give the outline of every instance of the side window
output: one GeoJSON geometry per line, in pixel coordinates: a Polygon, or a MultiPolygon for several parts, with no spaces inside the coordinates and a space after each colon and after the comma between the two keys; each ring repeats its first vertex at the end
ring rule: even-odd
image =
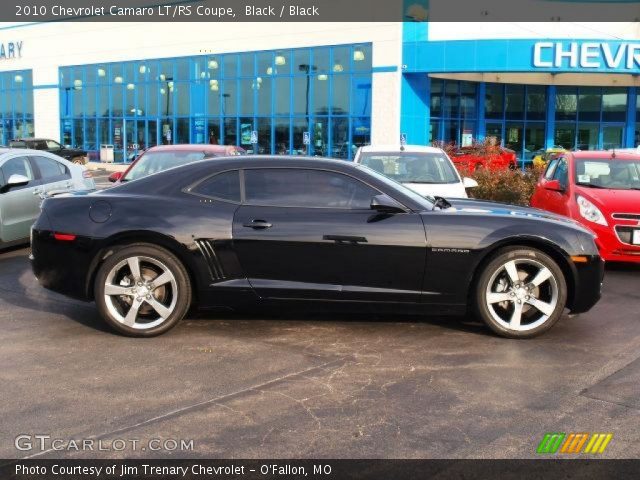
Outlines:
{"type": "Polygon", "coordinates": [[[58,150],[62,147],[58,143],[52,140],[46,140],[46,148],[52,150],[58,150]]]}
{"type": "Polygon", "coordinates": [[[190,190],[193,193],[204,196],[239,203],[241,199],[240,188],[239,172],[236,170],[221,173],[213,176],[201,182],[190,190]]]}
{"type": "Polygon", "coordinates": [[[362,182],[341,173],[308,169],[287,169],[274,168],[270,169],[245,169],[245,200],[247,204],[258,205],[290,207],[310,207],[356,209],[369,209],[372,197],[380,193],[362,182]]]}
{"type": "Polygon", "coordinates": [[[53,180],[58,180],[64,178],[70,178],[70,174],[66,166],[61,163],[46,157],[36,156],[32,157],[41,175],[42,181],[53,180]]]}
{"type": "Polygon", "coordinates": [[[551,180],[553,177],[556,168],[558,163],[558,159],[554,159],[550,161],[544,174],[544,178],[547,180],[551,180]]]}
{"type": "Polygon", "coordinates": [[[559,159],[559,160],[553,176],[554,179],[559,181],[562,186],[566,188],[568,181],[568,169],[566,160],[563,158],[559,159]]]}
{"type": "Polygon", "coordinates": [[[39,150],[45,150],[49,147],[47,147],[47,142],[43,140],[37,140],[33,142],[33,146],[32,148],[39,150]]]}
{"type": "Polygon", "coordinates": [[[3,178],[8,181],[12,175],[21,175],[26,177],[30,180],[34,180],[33,170],[32,172],[31,166],[27,157],[18,157],[7,160],[1,167],[3,178]]]}

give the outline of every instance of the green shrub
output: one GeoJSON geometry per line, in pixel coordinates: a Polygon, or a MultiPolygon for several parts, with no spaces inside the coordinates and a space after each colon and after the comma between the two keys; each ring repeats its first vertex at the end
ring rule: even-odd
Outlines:
{"type": "Polygon", "coordinates": [[[504,170],[492,171],[488,169],[479,169],[473,172],[466,172],[460,171],[461,175],[470,177],[478,182],[478,187],[469,190],[470,197],[474,198],[494,201],[517,205],[528,206],[541,172],[537,169],[529,169],[524,171],[518,170],[504,170]]]}
{"type": "MultiPolygon", "coordinates": [[[[475,179],[478,183],[478,187],[469,190],[470,197],[480,199],[525,206],[529,205],[537,182],[542,171],[533,167],[524,171],[519,170],[483,168],[472,171],[460,166],[458,166],[461,175],[475,179]]],[[[486,158],[483,164],[490,167],[492,157],[496,155],[497,147],[494,140],[487,139],[483,142],[475,142],[465,149],[467,154],[486,158]]],[[[442,149],[452,158],[458,148],[454,143],[434,142],[434,146],[442,149]]]]}

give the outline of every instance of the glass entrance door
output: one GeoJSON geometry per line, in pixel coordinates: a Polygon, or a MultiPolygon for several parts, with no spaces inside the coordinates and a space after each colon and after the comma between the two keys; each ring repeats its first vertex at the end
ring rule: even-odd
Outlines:
{"type": "Polygon", "coordinates": [[[616,148],[622,148],[623,144],[624,125],[604,125],[602,129],[602,148],[606,150],[616,148]]]}

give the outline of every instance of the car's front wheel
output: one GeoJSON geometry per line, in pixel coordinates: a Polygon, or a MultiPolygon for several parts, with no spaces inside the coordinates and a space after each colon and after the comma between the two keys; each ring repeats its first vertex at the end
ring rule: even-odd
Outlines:
{"type": "Polygon", "coordinates": [[[84,165],[88,162],[86,162],[86,158],[83,156],[76,156],[71,159],[72,163],[80,165],[84,165]]]}
{"type": "Polygon", "coordinates": [[[102,316],[108,324],[116,330],[126,335],[140,337],[148,337],[162,334],[176,325],[187,313],[191,300],[191,287],[188,274],[180,261],[171,253],[163,248],[148,244],[134,244],[117,251],[107,258],[98,270],[94,287],[95,301],[102,316]]]}
{"type": "Polygon", "coordinates": [[[529,338],[540,334],[550,329],[561,317],[567,301],[567,285],[562,271],[556,262],[544,252],[534,249],[513,247],[500,250],[484,267],[475,286],[475,307],[480,318],[495,332],[502,336],[513,338],[529,338]]]}

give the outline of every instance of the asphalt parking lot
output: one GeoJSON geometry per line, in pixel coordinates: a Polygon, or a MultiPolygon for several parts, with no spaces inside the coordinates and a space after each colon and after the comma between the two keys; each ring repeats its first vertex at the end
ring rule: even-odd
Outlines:
{"type": "Polygon", "coordinates": [[[603,456],[610,458],[640,457],[640,313],[640,266],[608,267],[603,300],[588,314],[564,319],[544,337],[519,341],[499,339],[471,320],[293,312],[281,315],[210,314],[188,319],[164,336],[151,339],[130,339],[114,334],[103,325],[93,305],[70,300],[40,288],[29,270],[26,248],[0,253],[0,371],[3,420],[0,432],[0,458],[122,457],[309,458],[497,458],[536,457],[535,450],[545,432],[612,432],[614,437],[603,456]],[[17,450],[13,442],[19,434],[45,434],[53,438],[102,440],[107,449],[117,439],[145,441],[152,438],[193,440],[192,451],[135,449],[96,451],[17,450]]]}

